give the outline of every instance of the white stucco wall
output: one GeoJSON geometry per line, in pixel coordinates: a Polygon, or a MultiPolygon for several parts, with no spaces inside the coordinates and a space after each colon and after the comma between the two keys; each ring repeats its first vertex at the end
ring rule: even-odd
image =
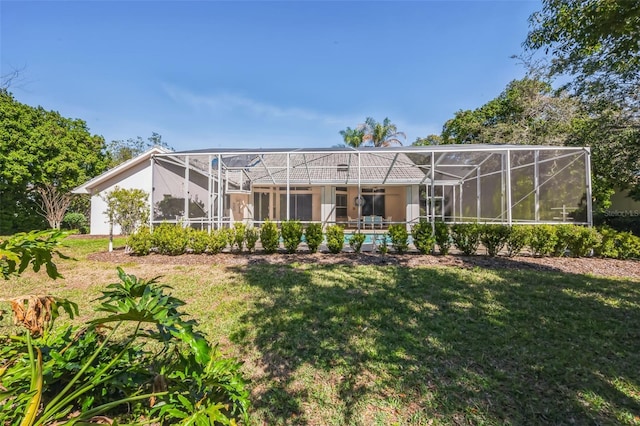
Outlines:
{"type": "MultiPolygon", "coordinates": [[[[91,212],[90,235],[105,235],[109,234],[109,226],[108,219],[105,213],[107,207],[105,202],[102,197],[107,193],[117,187],[125,189],[139,189],[143,190],[149,194],[149,198],[148,202],[151,203],[152,178],[152,170],[150,161],[145,161],[104,182],[92,189],[91,204],[91,212]]],[[[120,228],[116,225],[114,228],[114,235],[120,234],[120,228]]]]}

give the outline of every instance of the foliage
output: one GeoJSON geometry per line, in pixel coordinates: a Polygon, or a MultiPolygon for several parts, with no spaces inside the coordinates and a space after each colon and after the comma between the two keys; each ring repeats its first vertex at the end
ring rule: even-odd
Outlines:
{"type": "Polygon", "coordinates": [[[361,249],[364,242],[366,238],[365,234],[359,232],[355,232],[349,237],[348,241],[350,246],[354,252],[359,253],[361,252],[361,249]]]}
{"type": "Polygon", "coordinates": [[[569,237],[567,243],[567,247],[573,257],[582,257],[589,256],[599,243],[601,237],[595,228],[589,227],[575,226],[573,231],[569,237]]]}
{"type": "Polygon", "coordinates": [[[388,233],[391,241],[391,245],[398,254],[402,254],[407,252],[408,248],[408,240],[409,234],[404,224],[394,224],[389,226],[388,233]]]}
{"type": "Polygon", "coordinates": [[[474,223],[465,223],[461,224],[454,224],[451,228],[451,237],[454,244],[457,249],[463,252],[464,255],[473,255],[476,253],[479,246],[481,234],[481,227],[474,223]]]}
{"type": "Polygon", "coordinates": [[[445,222],[437,221],[435,223],[435,230],[434,234],[435,240],[439,248],[439,253],[442,255],[448,255],[449,251],[452,242],[449,227],[445,222]]]}
{"type": "Polygon", "coordinates": [[[304,232],[306,242],[311,253],[316,253],[320,244],[321,244],[324,238],[322,224],[318,223],[310,223],[305,230],[305,234],[304,232]]]}
{"type": "Polygon", "coordinates": [[[560,257],[565,255],[568,249],[568,245],[571,238],[577,230],[576,226],[572,224],[561,224],[555,225],[555,229],[556,237],[555,244],[551,253],[553,256],[560,257]]]}
{"type": "Polygon", "coordinates": [[[188,240],[189,240],[187,246],[191,250],[193,254],[200,254],[204,253],[207,249],[209,242],[209,233],[205,230],[198,230],[191,228],[187,228],[188,240]]]}
{"type": "Polygon", "coordinates": [[[61,277],[56,265],[53,261],[53,256],[56,255],[63,259],[68,258],[57,250],[62,245],[62,241],[69,233],[56,230],[46,230],[44,231],[32,231],[28,233],[19,233],[0,241],[0,270],[4,279],[8,279],[12,275],[18,275],[25,271],[29,266],[37,273],[44,264],[48,276],[53,279],[61,277]]]}
{"type": "Polygon", "coordinates": [[[62,221],[61,228],[68,230],[78,230],[82,234],[87,234],[89,231],[89,224],[87,219],[84,214],[75,212],[76,213],[66,213],[62,221]]]}
{"type": "Polygon", "coordinates": [[[150,228],[147,226],[141,226],[137,231],[130,235],[127,239],[127,245],[128,249],[133,255],[140,256],[144,256],[149,254],[153,245],[154,240],[150,228]]]}
{"type": "Polygon", "coordinates": [[[413,239],[413,243],[416,248],[421,254],[425,254],[432,253],[436,242],[431,223],[427,221],[421,220],[421,221],[413,225],[411,229],[411,234],[413,239]]]}
{"type": "Polygon", "coordinates": [[[326,228],[326,233],[327,247],[330,252],[334,254],[340,253],[342,251],[344,244],[344,228],[339,225],[331,225],[326,228]]]}
{"type": "Polygon", "coordinates": [[[152,131],[152,135],[145,141],[139,135],[136,139],[130,138],[126,140],[113,140],[105,145],[105,150],[109,159],[108,168],[112,168],[124,162],[134,158],[148,150],[154,147],[162,147],[171,150],[173,149],[162,139],[162,135],[152,131]]]}
{"type": "Polygon", "coordinates": [[[247,250],[251,253],[255,251],[256,243],[258,242],[260,235],[260,230],[254,227],[247,227],[245,231],[245,238],[247,250]]]}
{"type": "Polygon", "coordinates": [[[618,258],[618,254],[616,240],[618,233],[617,231],[607,226],[604,226],[598,229],[599,236],[600,236],[598,244],[594,248],[594,253],[596,256],[612,258],[618,258]]]}
{"type": "Polygon", "coordinates": [[[152,235],[152,245],[159,254],[176,256],[184,253],[189,242],[189,232],[179,224],[174,224],[162,223],[154,228],[152,235]]]}
{"type": "Polygon", "coordinates": [[[281,235],[283,240],[283,244],[285,248],[288,253],[295,253],[302,240],[303,230],[302,224],[297,220],[288,220],[282,222],[281,227],[281,235]]]}
{"type": "Polygon", "coordinates": [[[621,232],[616,235],[615,242],[616,244],[617,258],[622,259],[640,259],[640,237],[636,236],[629,232],[621,232]]]}
{"type": "Polygon", "coordinates": [[[387,240],[389,237],[388,233],[384,233],[375,237],[374,244],[376,245],[377,249],[383,256],[387,254],[389,250],[389,248],[387,244],[387,240]]]}
{"type": "Polygon", "coordinates": [[[122,235],[128,235],[135,231],[137,227],[142,225],[148,222],[149,218],[148,193],[140,189],[127,189],[116,187],[105,194],[104,199],[107,204],[107,210],[104,212],[107,216],[111,224],[120,226],[122,235]]]}
{"type": "Polygon", "coordinates": [[[212,230],[209,236],[208,245],[208,254],[217,254],[223,251],[226,247],[229,242],[229,235],[224,228],[222,229],[218,229],[212,230]]]}
{"type": "Polygon", "coordinates": [[[529,245],[529,241],[531,237],[531,227],[527,225],[512,225],[509,230],[508,237],[506,243],[507,251],[507,255],[510,257],[517,256],[521,252],[523,248],[529,245]]]}
{"type": "Polygon", "coordinates": [[[484,224],[480,226],[480,241],[487,251],[488,256],[495,257],[505,245],[509,239],[510,233],[510,229],[508,226],[500,224],[484,224]]]}
{"type": "Polygon", "coordinates": [[[265,220],[260,229],[260,239],[262,246],[263,250],[268,254],[274,253],[278,250],[279,244],[279,232],[276,223],[273,222],[267,219],[265,220]]]}
{"type": "Polygon", "coordinates": [[[0,198],[2,205],[0,212],[0,235],[8,235],[20,231],[25,231],[44,227],[42,219],[38,214],[38,206],[39,196],[36,190],[46,184],[54,185],[59,193],[66,194],[72,189],[103,172],[107,162],[103,151],[104,141],[101,136],[91,135],[85,122],[78,119],[69,119],[54,111],[48,111],[41,107],[34,107],[18,102],[5,89],[0,89],[0,198]]]}
{"type": "Polygon", "coordinates": [[[536,225],[532,227],[529,237],[528,245],[532,253],[537,256],[543,256],[551,254],[556,246],[558,239],[555,226],[543,224],[544,225],[536,225]]]}
{"type": "Polygon", "coordinates": [[[347,146],[358,147],[365,145],[369,145],[375,147],[386,147],[394,145],[402,145],[400,138],[406,139],[406,134],[397,130],[397,126],[390,121],[389,118],[385,118],[381,124],[371,117],[367,117],[365,123],[361,124],[354,129],[348,127],[340,132],[347,146]]]}
{"type": "Polygon", "coordinates": [[[246,231],[247,225],[243,222],[235,222],[233,227],[229,229],[229,242],[232,250],[239,252],[243,250],[244,245],[246,236],[246,231]]]}
{"type": "Polygon", "coordinates": [[[88,424],[97,415],[122,416],[129,411],[129,416],[160,425],[182,416],[186,419],[209,418],[221,424],[232,424],[237,420],[247,421],[248,395],[236,361],[222,358],[216,348],[211,346],[195,328],[198,324],[193,320],[184,320],[180,309],[185,303],[164,291],[171,288],[157,283],[157,278],[145,280],[126,274],[118,267],[119,282],[110,285],[102,292],[97,311],[105,314],[78,328],[68,326],[54,331],[54,321],[61,307],[71,316],[78,314],[76,306],[70,302],[46,296],[19,298],[13,306],[16,317],[28,329],[19,336],[1,336],[0,358],[5,368],[2,378],[5,394],[0,400],[0,423],[7,424],[38,425],[70,421],[75,424],[88,424]],[[50,320],[25,321],[32,313],[46,311],[50,320]]]}

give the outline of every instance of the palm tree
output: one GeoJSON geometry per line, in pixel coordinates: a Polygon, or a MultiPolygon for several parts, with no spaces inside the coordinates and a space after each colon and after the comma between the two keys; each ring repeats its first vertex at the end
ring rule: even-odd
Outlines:
{"type": "Polygon", "coordinates": [[[385,118],[382,123],[378,123],[375,119],[368,117],[365,121],[365,133],[363,138],[363,142],[368,142],[375,147],[388,147],[395,144],[402,145],[399,136],[406,139],[406,134],[397,130],[397,126],[390,121],[389,118],[385,118]]]}
{"type": "Polygon", "coordinates": [[[339,132],[342,136],[344,140],[346,146],[350,146],[356,148],[360,147],[364,142],[365,132],[363,126],[359,126],[353,130],[349,127],[339,132]]]}

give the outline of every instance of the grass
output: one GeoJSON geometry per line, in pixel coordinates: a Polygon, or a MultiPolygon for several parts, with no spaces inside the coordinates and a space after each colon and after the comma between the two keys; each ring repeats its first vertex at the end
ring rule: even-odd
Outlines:
{"type": "MultiPolygon", "coordinates": [[[[352,425],[435,424],[640,424],[640,282],[552,272],[447,268],[411,268],[387,266],[304,265],[188,266],[136,264],[134,257],[125,271],[147,277],[163,275],[162,281],[174,287],[174,294],[188,302],[186,309],[199,321],[212,340],[219,341],[224,351],[243,360],[252,393],[252,420],[257,424],[352,425]]],[[[59,262],[66,279],[54,282],[30,273],[3,283],[0,298],[31,292],[60,294],[79,302],[82,315],[91,317],[91,301],[106,284],[115,281],[115,266],[85,259],[96,241],[76,242],[68,251],[79,260],[59,262]]]]}

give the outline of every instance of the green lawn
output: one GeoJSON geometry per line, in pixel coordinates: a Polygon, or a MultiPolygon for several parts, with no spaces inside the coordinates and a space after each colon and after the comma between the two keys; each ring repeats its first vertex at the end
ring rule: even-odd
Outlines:
{"type": "MultiPolygon", "coordinates": [[[[252,418],[256,424],[351,425],[430,424],[640,424],[640,282],[547,272],[448,268],[410,268],[390,266],[303,265],[199,266],[138,265],[134,257],[125,270],[147,277],[163,274],[162,281],[174,287],[174,294],[188,302],[187,308],[214,341],[219,341],[224,351],[243,360],[252,393],[252,418]]],[[[84,259],[90,250],[80,242],[67,250],[79,260],[59,262],[66,280],[53,282],[32,274],[3,283],[0,298],[30,292],[62,294],[80,302],[82,314],[90,316],[90,302],[104,285],[116,279],[114,266],[84,259]]]]}

